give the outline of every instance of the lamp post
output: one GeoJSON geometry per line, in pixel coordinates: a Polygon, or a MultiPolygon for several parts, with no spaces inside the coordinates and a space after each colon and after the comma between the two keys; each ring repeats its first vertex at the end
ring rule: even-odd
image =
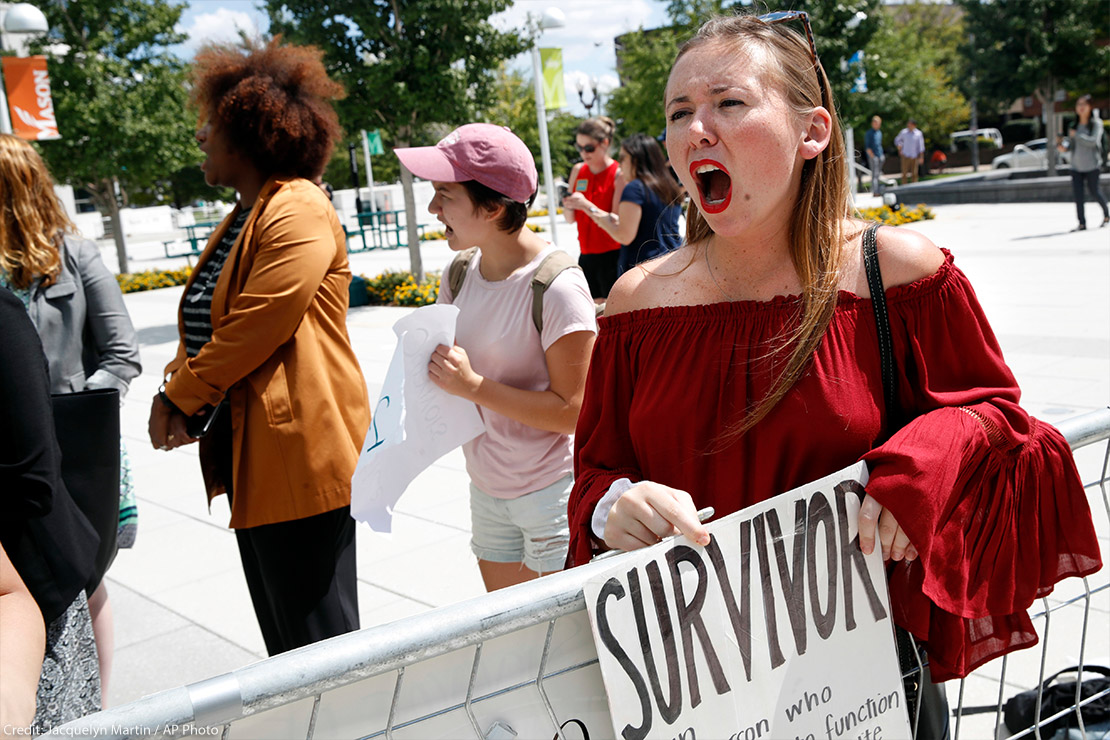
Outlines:
{"type": "MultiPolygon", "coordinates": [[[[855,155],[854,132],[852,126],[848,125],[844,127],[848,182],[849,191],[854,202],[856,192],[855,183],[855,155]]],[[[867,18],[867,14],[862,11],[858,11],[845,22],[845,29],[850,31],[855,29],[867,18]]],[[[841,69],[846,71],[848,67],[847,60],[841,59],[841,69]]],[[[876,177],[876,173],[872,173],[872,177],[876,177]]]]}
{"type": "Polygon", "coordinates": [[[538,40],[543,30],[565,26],[565,16],[559,8],[548,7],[538,19],[529,14],[529,18],[535,22],[531,51],[534,76],[534,88],[544,177],[551,231],[551,240],[557,247],[556,216],[557,204],[555,194],[545,108],[542,84],[542,69],[538,45],[538,40]]]}
{"type": "MultiPolygon", "coordinates": [[[[49,27],[46,17],[38,8],[27,3],[17,3],[0,12],[0,49],[4,48],[8,36],[17,37],[12,40],[17,55],[21,54],[27,37],[46,33],[49,27]]],[[[13,132],[3,80],[0,78],[0,133],[10,134],[13,132]]]]}
{"type": "Polygon", "coordinates": [[[586,110],[587,117],[591,117],[594,104],[598,104],[599,116],[601,112],[601,108],[599,98],[598,83],[597,79],[591,76],[587,77],[583,75],[579,75],[576,80],[576,87],[578,96],[581,103],[586,110]],[[591,101],[587,103],[584,97],[584,92],[588,86],[592,93],[591,101]]]}

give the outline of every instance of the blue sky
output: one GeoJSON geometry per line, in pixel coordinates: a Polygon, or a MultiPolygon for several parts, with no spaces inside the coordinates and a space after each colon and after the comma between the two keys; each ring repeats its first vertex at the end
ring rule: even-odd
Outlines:
{"type": "MultiPolygon", "coordinates": [[[[601,88],[617,85],[613,37],[642,25],[647,29],[666,23],[665,0],[560,0],[554,3],[543,0],[516,0],[514,6],[494,19],[502,27],[521,27],[528,12],[539,14],[549,7],[558,7],[566,15],[566,28],[547,30],[540,40],[541,47],[562,47],[564,59],[564,73],[570,110],[578,115],[585,112],[578,100],[575,81],[578,77],[592,77],[600,82],[601,88]]],[[[265,15],[258,10],[253,0],[191,0],[181,19],[180,29],[191,37],[183,50],[183,55],[190,56],[199,44],[208,40],[226,41],[236,40],[240,28],[251,34],[264,33],[269,25],[265,15]]],[[[530,72],[532,62],[527,54],[512,62],[514,67],[530,72]]]]}

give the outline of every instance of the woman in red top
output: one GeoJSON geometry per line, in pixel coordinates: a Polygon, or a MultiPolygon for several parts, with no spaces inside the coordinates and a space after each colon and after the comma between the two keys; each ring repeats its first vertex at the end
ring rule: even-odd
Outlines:
{"type": "Polygon", "coordinates": [[[563,201],[564,215],[568,222],[577,223],[580,254],[579,260],[595,302],[604,303],[617,277],[620,244],[590,218],[589,213],[604,214],[616,211],[624,181],[620,179],[618,162],[611,157],[609,151],[615,124],[609,117],[589,118],[578,127],[576,134],[576,147],[584,160],[572,168],[569,179],[570,193],[563,201]]]}
{"type": "Polygon", "coordinates": [[[808,40],[778,21],[802,16],[771,13],[767,21],[746,16],[711,20],[679,53],[666,87],[667,147],[673,165],[693,199],[685,246],[658,259],[651,270],[628,271],[616,282],[600,325],[576,435],[575,484],[570,503],[570,565],[586,562],[597,550],[643,548],[677,532],[705,545],[710,536],[695,516],[698,508],[711,505],[722,516],[865,459],[871,472],[860,514],[860,546],[867,553],[878,543],[891,563],[890,585],[895,621],[928,645],[934,681],[963,676],[988,659],[1037,641],[1026,608],[1066,576],[1094,573],[1101,561],[1086,499],[1066,442],[1055,429],[1028,416],[1018,405],[1020,393],[972,288],[949,254],[914,232],[889,227],[878,232],[879,257],[892,333],[901,418],[896,422],[884,404],[879,341],[860,247],[866,224],[851,217],[841,132],[823,71],[808,40]]]}

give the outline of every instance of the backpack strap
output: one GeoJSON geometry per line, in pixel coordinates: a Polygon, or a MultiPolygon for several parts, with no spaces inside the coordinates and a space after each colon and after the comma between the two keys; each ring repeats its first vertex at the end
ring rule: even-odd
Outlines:
{"type": "Polygon", "coordinates": [[[573,268],[581,269],[572,257],[567,253],[561,250],[555,250],[544,258],[532,276],[531,283],[533,293],[532,310],[533,323],[542,335],[543,317],[543,295],[553,282],[557,276],[567,269],[573,268]]]}
{"type": "Polygon", "coordinates": [[[455,255],[448,268],[448,285],[452,294],[452,301],[454,301],[458,296],[465,279],[468,269],[473,257],[478,252],[478,247],[471,247],[455,255]]]}

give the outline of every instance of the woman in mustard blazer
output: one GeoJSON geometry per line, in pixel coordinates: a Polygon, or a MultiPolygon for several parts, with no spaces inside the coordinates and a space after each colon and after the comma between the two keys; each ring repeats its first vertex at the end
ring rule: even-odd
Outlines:
{"type": "Polygon", "coordinates": [[[245,52],[230,46],[209,46],[196,56],[193,95],[203,123],[196,137],[207,158],[202,165],[208,184],[235,187],[240,201],[210,239],[184,291],[179,314],[180,342],[176,358],[166,367],[167,382],[151,405],[150,434],[154,447],[167,450],[196,441],[204,421],[212,420],[200,443],[200,459],[209,498],[227,492],[247,582],[268,651],[271,655],[358,628],[354,525],[350,515],[350,481],[370,419],[367,389],[346,330],[350,273],[342,228],[331,203],[311,179],[324,169],[340,128],[329,100],[341,96],[342,88],[327,77],[316,49],[271,43],[245,52]]]}

